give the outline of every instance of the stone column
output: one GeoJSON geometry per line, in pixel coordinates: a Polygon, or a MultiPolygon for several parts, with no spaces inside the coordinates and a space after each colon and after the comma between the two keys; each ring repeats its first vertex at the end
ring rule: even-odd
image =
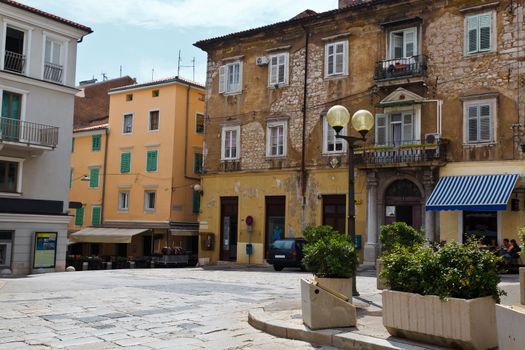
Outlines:
{"type": "Polygon", "coordinates": [[[378,184],[375,171],[367,174],[367,210],[366,214],[367,230],[367,240],[364,249],[364,264],[372,264],[374,267],[377,258],[378,240],[378,232],[377,209],[377,186],[378,184]]]}
{"type": "Polygon", "coordinates": [[[433,211],[426,211],[425,205],[431,195],[434,188],[434,182],[432,173],[432,169],[428,171],[425,171],[424,175],[423,184],[425,193],[424,194],[425,203],[423,205],[423,209],[425,212],[425,226],[424,224],[426,239],[429,241],[439,241],[438,237],[436,237],[435,230],[435,216],[433,211]]]}

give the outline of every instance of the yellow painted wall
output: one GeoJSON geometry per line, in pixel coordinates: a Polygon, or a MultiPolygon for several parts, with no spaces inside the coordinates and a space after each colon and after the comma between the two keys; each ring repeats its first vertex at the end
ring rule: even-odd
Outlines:
{"type": "MultiPolygon", "coordinates": [[[[184,178],[184,154],[186,114],[186,86],[176,83],[165,85],[157,85],[135,90],[125,90],[110,95],[110,115],[109,122],[111,133],[109,143],[106,200],[104,213],[106,223],[118,221],[160,222],[167,223],[171,220],[182,221],[197,221],[196,215],[192,213],[192,185],[200,181],[184,178]],[[148,150],[158,150],[158,168],[156,172],[146,172],[146,156],[148,150]],[[156,211],[145,211],[144,206],[144,193],[147,189],[156,191],[156,211]],[[127,151],[131,152],[131,168],[128,174],[120,174],[120,154],[127,151]],[[129,191],[129,208],[127,212],[118,212],[118,192],[121,190],[129,191]],[[158,131],[148,131],[149,111],[159,109],[160,119],[158,131]],[[127,135],[123,133],[123,116],[128,113],[133,113],[133,131],[127,135]],[[159,97],[153,97],[152,90],[159,90],[159,97]],[[128,93],[133,95],[132,101],[125,100],[128,93]],[[181,205],[174,209],[173,204],[181,205]]],[[[200,98],[203,90],[192,88],[190,96],[190,116],[197,111],[204,112],[204,99],[200,98]]],[[[194,126],[189,128],[188,149],[202,148],[202,135],[196,135],[194,126]]],[[[192,176],[193,157],[187,160],[188,175],[192,176]]],[[[193,123],[190,117],[189,124],[193,123]]]]}
{"type": "MultiPolygon", "coordinates": [[[[450,163],[440,169],[440,177],[445,176],[478,175],[513,174],[525,175],[525,161],[488,161],[486,162],[458,162],[450,163]]],[[[506,211],[502,212],[501,217],[501,238],[518,239],[518,228],[525,225],[525,196],[519,193],[517,198],[520,199],[520,211],[510,211],[510,202],[506,211]]],[[[458,236],[458,217],[459,211],[440,211],[440,229],[441,239],[449,241],[457,240],[458,236]]],[[[525,181],[520,178],[515,188],[525,188],[525,181]]],[[[516,198],[516,194],[513,193],[511,198],[516,198]]]]}
{"type": "MultiPolygon", "coordinates": [[[[335,170],[314,170],[309,172],[309,188],[316,189],[306,194],[307,202],[303,218],[302,204],[299,181],[299,173],[295,171],[269,171],[258,173],[243,173],[211,175],[204,176],[202,181],[204,193],[201,204],[200,226],[201,238],[203,233],[211,233],[215,235],[215,249],[211,251],[203,250],[201,241],[199,247],[199,257],[209,257],[211,261],[219,261],[220,235],[220,197],[237,196],[239,201],[238,210],[239,216],[238,229],[237,263],[248,263],[248,257],[245,250],[246,243],[251,240],[244,220],[250,214],[254,219],[253,232],[251,236],[254,252],[249,262],[258,264],[263,263],[265,235],[265,196],[286,196],[285,237],[302,237],[302,227],[309,225],[322,225],[322,195],[347,193],[347,169],[339,169],[335,170]]],[[[359,172],[356,178],[356,201],[360,204],[356,205],[356,233],[362,235],[363,246],[366,241],[365,233],[366,223],[366,196],[365,173],[359,172]]],[[[359,253],[362,255],[363,247],[359,253]]]]}
{"type": "Polygon", "coordinates": [[[105,143],[106,136],[104,130],[97,130],[99,131],[74,133],[74,148],[71,157],[71,167],[73,170],[69,200],[83,203],[84,207],[84,225],[81,227],[75,225],[75,209],[70,210],[71,219],[68,228],[70,230],[78,230],[82,228],[91,226],[92,212],[93,205],[101,205],[102,199],[103,174],[105,143]],[[81,181],[81,177],[90,175],[89,168],[93,166],[100,166],[99,188],[89,188],[89,181],[81,181]],[[101,134],[101,144],[100,151],[92,151],[92,134],[101,134]]]}

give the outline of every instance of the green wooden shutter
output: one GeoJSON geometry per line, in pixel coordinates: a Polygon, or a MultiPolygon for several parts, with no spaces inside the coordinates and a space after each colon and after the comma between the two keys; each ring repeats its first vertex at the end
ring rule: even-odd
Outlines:
{"type": "Polygon", "coordinates": [[[101,135],[93,135],[92,138],[92,151],[100,151],[101,147],[101,135]]]}
{"type": "Polygon", "coordinates": [[[74,152],[75,144],[75,138],[72,138],[71,149],[72,154],[74,152]]]}
{"type": "Polygon", "coordinates": [[[91,168],[90,171],[90,188],[95,188],[99,187],[99,173],[100,169],[98,168],[91,168]]]}
{"type": "Polygon", "coordinates": [[[101,221],[101,207],[92,207],[92,218],[91,222],[92,226],[96,226],[100,225],[101,221]]]}
{"type": "Polygon", "coordinates": [[[192,205],[192,209],[193,213],[199,213],[200,211],[200,192],[194,191],[193,192],[192,205]]]}
{"type": "Polygon", "coordinates": [[[82,206],[81,208],[77,208],[75,214],[75,225],[78,226],[82,226],[84,221],[84,209],[82,206]]]}
{"type": "Polygon", "coordinates": [[[121,157],[120,172],[123,173],[128,173],[130,172],[130,168],[131,154],[130,152],[123,152],[125,153],[121,153],[121,157]]]}
{"type": "Polygon", "coordinates": [[[70,171],[69,186],[70,190],[72,187],[73,171],[73,168],[71,168],[70,171]]]}
{"type": "Polygon", "coordinates": [[[156,150],[152,150],[147,152],[147,169],[145,169],[149,172],[157,171],[157,165],[158,151],[156,150]]]}
{"type": "Polygon", "coordinates": [[[194,153],[194,173],[197,174],[201,174],[202,172],[202,153],[194,153]]]}

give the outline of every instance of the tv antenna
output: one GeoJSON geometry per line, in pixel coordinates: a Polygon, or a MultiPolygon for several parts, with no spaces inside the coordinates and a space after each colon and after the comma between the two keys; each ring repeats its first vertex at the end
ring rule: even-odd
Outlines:
{"type": "Polygon", "coordinates": [[[188,66],[184,65],[181,65],[182,61],[181,54],[181,50],[179,50],[178,55],[178,60],[177,73],[177,77],[181,76],[180,75],[180,68],[192,68],[193,72],[193,78],[192,78],[195,82],[195,65],[196,61],[194,56],[192,60],[192,65],[188,66]]]}

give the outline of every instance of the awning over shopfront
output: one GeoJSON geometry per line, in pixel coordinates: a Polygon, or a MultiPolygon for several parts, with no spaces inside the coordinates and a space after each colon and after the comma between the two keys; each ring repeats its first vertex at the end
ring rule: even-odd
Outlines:
{"type": "Polygon", "coordinates": [[[433,191],[426,204],[426,211],[447,210],[491,211],[502,211],[506,210],[507,204],[518,179],[519,175],[482,175],[460,176],[446,176],[441,178],[433,191]]]}
{"type": "Polygon", "coordinates": [[[141,233],[148,231],[148,229],[133,229],[111,228],[86,228],[71,234],[69,237],[70,243],[131,243],[132,237],[141,233]]]}
{"type": "Polygon", "coordinates": [[[182,229],[171,229],[170,231],[173,236],[183,236],[187,237],[192,236],[198,236],[198,230],[182,229]]]}

